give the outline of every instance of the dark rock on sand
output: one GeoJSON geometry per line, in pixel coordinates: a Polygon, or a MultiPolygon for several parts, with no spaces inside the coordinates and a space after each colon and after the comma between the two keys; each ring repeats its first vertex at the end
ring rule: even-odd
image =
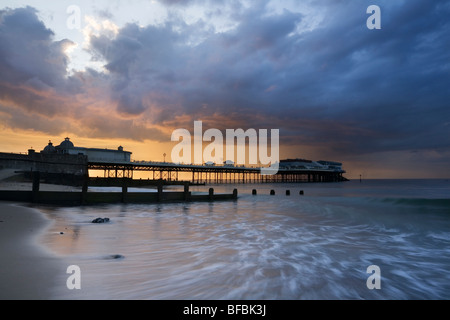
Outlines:
{"type": "Polygon", "coordinates": [[[104,223],[109,222],[110,219],[108,218],[99,218],[101,217],[97,218],[93,220],[92,219],[92,223],[104,223]]]}
{"type": "Polygon", "coordinates": [[[118,254],[114,254],[112,255],[106,256],[105,259],[122,259],[125,257],[122,255],[118,254]]]}

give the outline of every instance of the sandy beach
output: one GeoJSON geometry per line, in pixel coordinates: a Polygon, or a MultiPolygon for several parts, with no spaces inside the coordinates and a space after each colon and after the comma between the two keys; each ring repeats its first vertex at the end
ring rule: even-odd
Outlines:
{"type": "Polygon", "coordinates": [[[5,300],[13,299],[14,300],[30,299],[35,300],[48,299],[52,298],[51,292],[63,278],[65,271],[65,266],[62,260],[48,251],[43,247],[39,245],[38,238],[51,222],[46,218],[38,210],[7,202],[0,202],[0,299],[5,300]]]}

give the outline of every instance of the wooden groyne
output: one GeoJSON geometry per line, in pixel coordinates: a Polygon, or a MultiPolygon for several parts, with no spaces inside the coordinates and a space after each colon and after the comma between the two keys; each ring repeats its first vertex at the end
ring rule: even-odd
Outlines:
{"type": "Polygon", "coordinates": [[[96,192],[88,191],[88,185],[86,182],[80,191],[40,191],[40,176],[38,172],[33,175],[32,191],[6,190],[0,190],[0,200],[5,201],[22,202],[44,204],[69,205],[85,205],[115,203],[147,203],[170,202],[214,201],[235,200],[238,196],[237,189],[234,189],[233,193],[229,194],[216,194],[213,188],[209,189],[207,194],[192,194],[189,188],[190,183],[185,183],[183,191],[163,191],[163,181],[156,186],[156,190],[147,192],[128,192],[128,185],[122,185],[122,192],[96,192]]]}
{"type": "Polygon", "coordinates": [[[237,192],[230,194],[217,194],[213,193],[192,195],[191,193],[177,192],[164,192],[160,193],[154,192],[129,192],[125,193],[119,192],[88,192],[84,195],[80,192],[52,191],[40,191],[36,194],[31,191],[0,191],[0,201],[7,201],[44,204],[67,205],[88,205],[97,204],[120,203],[139,203],[176,202],[211,201],[217,201],[232,200],[237,199],[237,192]]]}
{"type": "Polygon", "coordinates": [[[188,184],[191,186],[205,185],[205,183],[200,184],[196,183],[193,183],[189,181],[169,181],[160,179],[156,180],[148,179],[142,179],[120,178],[109,178],[93,177],[89,177],[89,186],[106,187],[121,187],[125,184],[129,187],[156,187],[160,184],[163,184],[165,186],[182,186],[188,184]]]}

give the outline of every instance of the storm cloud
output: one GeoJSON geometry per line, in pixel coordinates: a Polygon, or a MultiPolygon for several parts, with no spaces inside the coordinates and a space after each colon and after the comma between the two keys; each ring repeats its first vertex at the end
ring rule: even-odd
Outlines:
{"type": "MultiPolygon", "coordinates": [[[[193,1],[163,1],[170,13],[164,23],[143,25],[133,21],[119,28],[115,34],[101,32],[91,35],[86,51],[103,64],[104,72],[89,70],[68,74],[68,58],[64,50],[73,43],[70,39],[55,41],[53,32],[38,19],[36,9],[30,8],[0,10],[0,112],[6,114],[3,125],[17,126],[18,113],[37,113],[42,119],[55,117],[79,119],[74,129],[83,133],[84,123],[91,123],[89,133],[96,136],[101,133],[138,139],[168,140],[167,132],[176,128],[192,126],[194,120],[203,120],[205,125],[221,129],[232,128],[278,128],[283,145],[322,146],[333,157],[398,151],[413,152],[419,151],[449,153],[450,139],[450,91],[448,87],[450,80],[450,4],[446,1],[426,1],[414,0],[406,2],[378,1],[371,3],[360,1],[305,1],[305,10],[272,10],[270,1],[228,1],[230,2],[193,1]],[[382,29],[368,30],[366,6],[376,3],[382,10],[382,29]],[[204,17],[190,23],[182,17],[182,9],[202,5],[206,13],[204,17]],[[113,120],[101,126],[102,130],[92,130],[92,120],[86,120],[93,117],[107,115],[113,120]],[[219,31],[210,21],[227,18],[233,27],[219,31]]],[[[50,126],[56,131],[60,130],[55,120],[50,126]]]]}
{"type": "Polygon", "coordinates": [[[53,32],[45,27],[44,23],[38,19],[36,8],[28,7],[13,10],[9,9],[0,11],[0,112],[3,116],[2,124],[13,129],[30,129],[54,135],[69,131],[80,136],[117,138],[124,137],[143,141],[148,135],[158,139],[163,137],[159,129],[147,127],[144,122],[131,119],[124,119],[111,113],[111,106],[118,105],[119,101],[110,100],[111,80],[105,75],[89,69],[84,72],[69,74],[68,65],[69,60],[65,50],[74,43],[67,39],[55,41],[53,32]]]}
{"type": "Polygon", "coordinates": [[[120,30],[114,39],[93,38],[91,48],[101,53],[118,89],[115,93],[121,113],[138,114],[153,108],[158,110],[155,122],[167,121],[175,115],[188,115],[192,120],[206,118],[226,119],[230,115],[241,115],[234,125],[240,127],[275,127],[283,129],[295,140],[300,138],[304,143],[327,143],[331,146],[345,146],[348,152],[365,152],[434,147],[447,147],[449,143],[447,122],[450,112],[447,106],[450,96],[446,88],[449,82],[449,5],[444,2],[411,1],[406,4],[380,4],[384,10],[382,30],[367,30],[365,5],[342,0],[338,5],[325,2],[316,10],[323,10],[325,17],[320,26],[311,31],[298,30],[304,15],[285,10],[278,14],[268,14],[266,5],[253,6],[237,14],[237,28],[224,33],[208,32],[208,24],[187,25],[182,21],[168,21],[165,25],[140,27],[132,23],[120,30]],[[193,46],[196,37],[204,39],[193,46]]]}

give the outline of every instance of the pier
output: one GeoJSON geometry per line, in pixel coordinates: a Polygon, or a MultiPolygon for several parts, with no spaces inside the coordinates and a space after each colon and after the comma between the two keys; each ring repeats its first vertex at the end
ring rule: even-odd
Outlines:
{"type": "Polygon", "coordinates": [[[103,178],[126,178],[133,179],[134,172],[139,171],[145,171],[149,173],[152,180],[163,180],[171,182],[183,181],[187,181],[193,184],[223,184],[268,183],[317,182],[339,182],[348,180],[342,176],[346,171],[324,168],[286,168],[280,167],[277,173],[273,175],[265,175],[261,174],[261,168],[240,166],[214,165],[191,165],[167,163],[155,162],[128,162],[120,163],[92,162],[88,161],[87,167],[89,171],[94,170],[103,172],[103,178]],[[184,173],[184,179],[180,179],[181,173],[184,173]]]}
{"type": "Polygon", "coordinates": [[[99,178],[114,180],[125,178],[134,180],[135,185],[147,183],[134,178],[134,172],[147,172],[150,180],[156,181],[163,180],[169,183],[188,182],[192,184],[228,184],[257,183],[334,182],[348,181],[343,175],[345,171],[341,168],[327,165],[315,166],[284,166],[282,161],[277,173],[273,175],[261,175],[261,168],[229,165],[206,165],[176,164],[167,162],[100,160],[93,160],[84,155],[35,153],[33,149],[26,154],[0,153],[0,168],[13,168],[26,174],[38,171],[54,180],[69,181],[73,183],[82,183],[86,175],[93,171],[101,171],[103,176],[99,178]]]}
{"type": "Polygon", "coordinates": [[[205,195],[192,195],[189,190],[190,185],[285,183],[313,183],[346,181],[341,163],[329,161],[314,161],[302,159],[286,159],[277,164],[279,169],[273,174],[263,174],[263,167],[236,165],[227,161],[222,164],[207,163],[203,165],[131,160],[131,152],[125,150],[120,146],[117,150],[75,147],[68,137],[56,147],[50,142],[40,153],[30,148],[27,154],[0,153],[0,169],[19,174],[27,181],[32,181],[32,191],[18,191],[10,190],[0,191],[0,200],[25,201],[36,203],[77,203],[86,204],[119,202],[126,203],[130,202],[137,203],[172,201],[207,201],[237,199],[237,191],[226,195],[215,194],[213,188],[205,195]],[[41,181],[50,184],[68,185],[82,188],[80,192],[61,192],[39,191],[41,181]],[[122,192],[90,192],[89,186],[114,187],[122,187],[122,192]],[[184,192],[163,192],[164,186],[184,186],[184,192]],[[129,192],[128,188],[153,188],[154,192],[129,192]],[[146,173],[147,179],[135,178],[137,172],[146,173]],[[102,177],[90,175],[96,172],[101,172],[102,177]]]}

